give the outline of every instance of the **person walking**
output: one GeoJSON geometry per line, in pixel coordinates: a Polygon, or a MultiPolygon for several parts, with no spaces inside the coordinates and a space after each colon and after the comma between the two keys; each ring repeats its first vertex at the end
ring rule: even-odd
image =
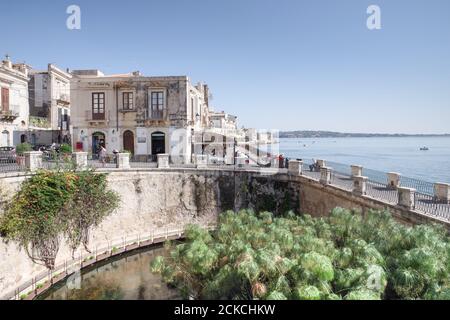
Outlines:
{"type": "Polygon", "coordinates": [[[102,164],[103,167],[105,167],[106,161],[106,150],[104,146],[102,145],[100,145],[99,156],[99,160],[102,164]]]}

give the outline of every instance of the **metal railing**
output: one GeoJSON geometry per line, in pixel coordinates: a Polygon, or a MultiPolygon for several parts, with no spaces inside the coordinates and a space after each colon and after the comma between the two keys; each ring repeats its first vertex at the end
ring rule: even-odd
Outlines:
{"type": "MultiPolygon", "coordinates": [[[[394,205],[399,203],[399,194],[398,187],[405,187],[415,189],[415,195],[414,204],[411,208],[429,215],[450,220],[450,201],[447,199],[443,201],[435,195],[435,184],[426,181],[398,175],[399,181],[398,185],[392,186],[388,180],[388,174],[384,172],[370,169],[362,168],[361,175],[367,177],[364,194],[378,200],[394,205]]],[[[352,169],[350,165],[334,162],[326,162],[321,164],[331,169],[331,179],[325,176],[325,179],[329,179],[328,184],[338,187],[346,191],[354,191],[355,185],[352,176],[352,169]]],[[[287,169],[277,167],[276,162],[271,168],[266,168],[256,165],[214,164],[206,163],[206,168],[217,170],[256,170],[266,174],[282,174],[286,173],[287,169]]],[[[129,163],[131,168],[136,169],[147,169],[149,170],[158,168],[157,160],[157,156],[153,155],[147,156],[131,156],[129,163]]],[[[25,164],[25,159],[17,157],[16,159],[8,159],[0,160],[0,171],[9,174],[15,172],[27,171],[25,164]]],[[[75,166],[67,154],[66,158],[43,158],[40,167],[46,169],[69,169],[75,166]]],[[[94,154],[88,161],[88,167],[105,169],[118,167],[115,155],[109,155],[102,161],[98,160],[94,154]]],[[[319,181],[321,180],[321,173],[318,163],[314,164],[310,159],[303,162],[302,168],[303,176],[319,181]]],[[[170,167],[174,169],[192,169],[196,168],[196,164],[188,164],[178,163],[174,158],[170,158],[170,167]]]]}
{"type": "Polygon", "coordinates": [[[25,160],[25,158],[23,157],[16,156],[12,157],[6,156],[1,156],[0,159],[0,172],[17,172],[26,171],[25,160]]]}
{"type": "MultiPolygon", "coordinates": [[[[399,194],[398,187],[404,187],[414,189],[414,203],[411,209],[427,215],[450,221],[450,201],[439,201],[434,193],[434,184],[430,182],[425,181],[400,175],[399,185],[395,187],[389,186],[388,173],[366,168],[362,168],[362,176],[367,177],[365,195],[392,205],[397,205],[399,202],[399,194]]],[[[355,189],[350,165],[334,162],[326,161],[325,166],[331,168],[331,179],[329,184],[351,192],[355,189]]],[[[303,162],[303,175],[316,180],[320,181],[321,174],[319,166],[313,166],[312,160],[303,162]]]]}

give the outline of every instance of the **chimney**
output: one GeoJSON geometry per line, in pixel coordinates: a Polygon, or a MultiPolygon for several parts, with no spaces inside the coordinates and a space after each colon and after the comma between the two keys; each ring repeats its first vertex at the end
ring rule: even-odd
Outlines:
{"type": "Polygon", "coordinates": [[[10,57],[7,53],[5,56],[5,60],[3,60],[3,65],[10,69],[12,69],[12,63],[10,59],[10,57]]]}

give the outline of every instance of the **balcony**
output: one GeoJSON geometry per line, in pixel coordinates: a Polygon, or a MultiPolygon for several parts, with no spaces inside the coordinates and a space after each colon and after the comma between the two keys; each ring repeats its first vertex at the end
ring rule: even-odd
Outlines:
{"type": "Polygon", "coordinates": [[[59,98],[55,99],[57,100],[57,104],[59,105],[66,106],[66,107],[70,105],[70,98],[68,94],[60,94],[59,98]]]}
{"type": "Polygon", "coordinates": [[[19,113],[13,110],[4,110],[0,109],[0,121],[8,122],[12,122],[17,118],[19,117],[19,113]]]}
{"type": "Polygon", "coordinates": [[[145,113],[145,126],[164,126],[169,125],[169,122],[167,118],[167,109],[162,109],[164,110],[146,110],[145,113]]]}
{"type": "Polygon", "coordinates": [[[42,129],[50,129],[51,126],[50,121],[48,118],[44,117],[30,116],[29,119],[29,125],[32,127],[34,127],[42,129]]]}
{"type": "Polygon", "coordinates": [[[111,112],[107,111],[104,113],[94,113],[91,110],[85,111],[85,118],[88,123],[89,121],[89,125],[94,126],[101,126],[106,125],[109,123],[110,119],[110,113],[111,112]]]}

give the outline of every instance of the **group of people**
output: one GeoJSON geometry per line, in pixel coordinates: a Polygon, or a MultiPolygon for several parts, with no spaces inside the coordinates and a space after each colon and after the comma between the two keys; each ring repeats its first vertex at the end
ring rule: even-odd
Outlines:
{"type": "MultiPolygon", "coordinates": [[[[103,167],[105,166],[108,158],[107,155],[107,151],[104,145],[99,145],[98,150],[98,158],[101,163],[102,163],[103,167]]],[[[114,161],[116,161],[117,154],[120,152],[116,149],[115,148],[112,152],[114,155],[114,161]]]]}

